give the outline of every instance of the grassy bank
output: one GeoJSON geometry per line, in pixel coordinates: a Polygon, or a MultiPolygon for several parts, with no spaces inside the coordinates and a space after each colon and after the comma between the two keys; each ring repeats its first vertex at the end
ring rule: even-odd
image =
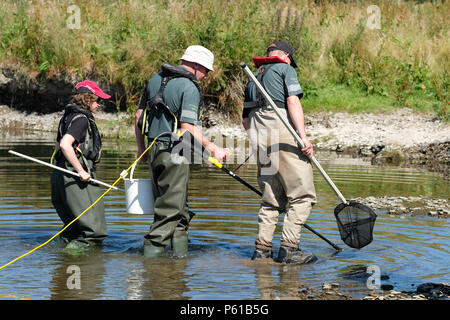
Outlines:
{"type": "Polygon", "coordinates": [[[49,77],[58,73],[74,74],[83,78],[96,75],[110,83],[122,86],[127,95],[131,112],[146,81],[166,61],[176,64],[187,46],[191,44],[202,44],[214,52],[216,69],[203,84],[206,96],[215,99],[223,110],[235,115],[239,114],[243,87],[247,80],[238,63],[244,61],[250,64],[252,56],[265,54],[265,49],[272,40],[279,39],[290,41],[296,50],[299,79],[306,94],[303,103],[308,110],[324,110],[371,111],[407,106],[419,110],[434,111],[442,118],[448,118],[450,49],[449,38],[449,0],[436,6],[436,1],[417,4],[413,1],[330,1],[297,0],[289,1],[264,0],[258,1],[236,0],[225,1],[205,0],[158,0],[74,1],[80,10],[78,30],[76,9],[71,12],[67,1],[47,0],[43,1],[5,0],[0,3],[0,61],[4,64],[15,64],[32,77],[49,77]],[[368,5],[377,5],[380,13],[368,13],[368,5]],[[377,29],[377,21],[378,16],[381,29],[377,29]]]}

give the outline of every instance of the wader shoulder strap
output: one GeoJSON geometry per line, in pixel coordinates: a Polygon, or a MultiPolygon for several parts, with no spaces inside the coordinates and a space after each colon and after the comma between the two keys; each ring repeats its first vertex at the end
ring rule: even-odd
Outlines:
{"type": "MultiPolygon", "coordinates": [[[[67,114],[65,113],[61,119],[59,123],[58,130],[58,134],[60,138],[61,139],[67,131],[72,125],[73,121],[81,117],[87,117],[86,115],[80,114],[75,115],[71,120],[66,129],[64,127],[66,126],[67,114]]],[[[58,146],[54,151],[49,162],[53,164],[55,160],[59,160],[62,156],[62,152],[60,147],[58,146]]],[[[78,147],[79,146],[74,145],[74,149],[75,151],[78,147]]],[[[59,144],[60,140],[58,140],[59,144]]]]}

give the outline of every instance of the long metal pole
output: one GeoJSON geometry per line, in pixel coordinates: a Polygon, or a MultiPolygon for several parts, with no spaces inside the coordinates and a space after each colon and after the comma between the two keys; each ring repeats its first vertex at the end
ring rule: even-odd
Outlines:
{"type": "MultiPolygon", "coordinates": [[[[292,127],[289,123],[280,112],[275,104],[264,88],[254,75],[252,72],[243,61],[240,65],[245,71],[251,79],[255,84],[260,92],[269,103],[272,107],[277,115],[299,144],[303,149],[305,145],[297,133],[292,127]]],[[[347,203],[348,202],[324,170],[320,164],[314,156],[309,156],[310,159],[317,168],[324,178],[326,180],[333,190],[343,203],[347,203]]]]}
{"type": "MultiPolygon", "coordinates": [[[[28,160],[41,164],[66,173],[77,177],[81,177],[80,176],[79,174],[66,169],[60,167],[40,160],[23,154],[17,152],[12,150],[8,150],[9,153],[28,160]]],[[[114,190],[125,192],[125,190],[105,183],[101,181],[94,179],[91,178],[89,182],[94,183],[110,188],[114,190]]]]}

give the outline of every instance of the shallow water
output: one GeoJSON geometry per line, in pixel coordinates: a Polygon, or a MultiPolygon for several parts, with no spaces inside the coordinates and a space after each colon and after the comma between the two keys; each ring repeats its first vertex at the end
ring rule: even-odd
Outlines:
{"type": "MultiPolygon", "coordinates": [[[[426,282],[450,282],[449,246],[450,226],[448,220],[425,216],[391,216],[379,210],[374,232],[374,242],[360,250],[349,248],[340,239],[333,212],[334,208],[339,202],[335,194],[315,169],[315,177],[318,203],[313,209],[307,224],[345,250],[338,253],[329,245],[306,229],[302,233],[301,248],[314,253],[320,258],[315,264],[300,266],[284,266],[273,262],[265,263],[250,261],[257,228],[258,196],[218,169],[205,165],[192,165],[188,205],[196,214],[190,227],[190,251],[188,259],[172,259],[169,254],[161,259],[145,259],[142,253],[143,237],[148,231],[153,217],[126,214],[124,193],[112,191],[104,197],[109,236],[102,247],[77,256],[64,252],[62,241],[56,239],[8,266],[0,270],[0,299],[269,299],[277,297],[286,298],[294,296],[303,283],[319,290],[324,282],[338,282],[343,292],[360,299],[369,293],[367,267],[376,266],[380,272],[381,284],[391,284],[395,290],[414,291],[419,284],[426,282]],[[74,267],[80,272],[80,289],[69,289],[74,267]]],[[[11,149],[45,161],[49,160],[52,149],[52,136],[41,138],[30,136],[2,135],[0,144],[0,267],[42,244],[58,232],[62,225],[51,203],[49,179],[52,169],[11,155],[7,151],[11,149]]],[[[410,196],[421,195],[439,198],[449,198],[449,184],[439,176],[423,170],[382,166],[372,166],[363,160],[340,157],[333,153],[318,153],[316,157],[347,199],[371,196],[410,196]]],[[[111,184],[132,163],[135,151],[134,143],[117,144],[106,140],[102,162],[97,171],[98,179],[111,184]]],[[[255,165],[244,165],[237,173],[248,182],[257,187],[255,165]]],[[[139,165],[135,173],[136,177],[146,177],[147,166],[139,165]]],[[[274,239],[275,253],[278,248],[281,229],[279,225],[274,239]]]]}

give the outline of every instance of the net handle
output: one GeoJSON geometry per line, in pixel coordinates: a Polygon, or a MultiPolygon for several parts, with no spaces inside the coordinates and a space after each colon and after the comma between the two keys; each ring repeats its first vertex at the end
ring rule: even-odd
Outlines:
{"type": "MultiPolygon", "coordinates": [[[[279,111],[271,98],[267,93],[264,88],[253,74],[246,64],[243,62],[241,62],[240,65],[248,75],[253,82],[254,82],[258,89],[264,97],[270,104],[274,110],[277,115],[285,126],[302,148],[304,148],[304,144],[303,142],[297,133],[279,111]]],[[[347,203],[347,201],[328,175],[314,156],[307,156],[313,163],[317,168],[327,182],[339,198],[343,203],[347,203]]]]}

